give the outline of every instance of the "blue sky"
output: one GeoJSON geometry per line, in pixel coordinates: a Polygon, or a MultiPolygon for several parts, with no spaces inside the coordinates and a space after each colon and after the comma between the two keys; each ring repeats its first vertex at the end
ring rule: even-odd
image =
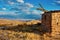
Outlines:
{"type": "Polygon", "coordinates": [[[4,18],[9,19],[17,19],[28,20],[41,19],[41,14],[44,13],[38,10],[35,9],[40,7],[39,4],[40,3],[41,3],[43,7],[47,10],[51,11],[52,10],[60,10],[60,0],[0,0],[0,18],[3,18],[6,19],[4,18]]]}

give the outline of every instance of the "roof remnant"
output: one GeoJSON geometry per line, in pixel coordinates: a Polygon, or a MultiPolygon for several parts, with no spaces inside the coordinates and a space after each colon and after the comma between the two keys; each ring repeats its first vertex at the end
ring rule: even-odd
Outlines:
{"type": "Polygon", "coordinates": [[[44,12],[46,13],[50,13],[53,12],[51,13],[60,12],[60,10],[51,10],[53,11],[44,12]]]}

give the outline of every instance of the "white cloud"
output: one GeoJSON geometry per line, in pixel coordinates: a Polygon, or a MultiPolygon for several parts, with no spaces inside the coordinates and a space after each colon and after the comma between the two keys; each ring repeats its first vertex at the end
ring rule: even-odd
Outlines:
{"type": "Polygon", "coordinates": [[[7,2],[12,5],[16,3],[9,1],[7,2]]]}
{"type": "Polygon", "coordinates": [[[0,15],[18,15],[14,12],[8,11],[10,12],[4,11],[0,11],[0,15]]]}
{"type": "Polygon", "coordinates": [[[24,0],[17,0],[17,2],[24,3],[24,0]]]}
{"type": "Polygon", "coordinates": [[[12,6],[10,5],[12,8],[10,10],[16,11],[14,10],[18,11],[21,11],[21,13],[31,14],[31,10],[30,9],[35,6],[31,5],[33,4],[28,3],[24,3],[24,0],[18,0],[16,1],[21,3],[17,3],[10,1],[7,2],[10,4],[14,4],[12,6]]]}
{"type": "Polygon", "coordinates": [[[49,3],[52,5],[57,5],[54,3],[49,3]]]}
{"type": "Polygon", "coordinates": [[[44,14],[44,12],[41,12],[41,14],[44,14]]]}
{"type": "Polygon", "coordinates": [[[31,13],[29,9],[22,9],[23,12],[27,14],[30,14],[31,13]]]}
{"type": "Polygon", "coordinates": [[[40,14],[37,10],[33,10],[32,13],[33,14],[40,15],[40,14]]]}
{"type": "Polygon", "coordinates": [[[21,8],[22,11],[27,14],[31,14],[31,10],[30,9],[35,6],[33,6],[33,5],[29,3],[25,3],[21,8]]]}
{"type": "MultiPolygon", "coordinates": [[[[12,4],[10,5],[11,6],[11,10],[15,11],[16,9],[17,11],[22,11],[21,13],[32,14],[33,13],[33,14],[39,14],[39,12],[37,10],[33,10],[32,11],[30,9],[35,6],[34,5],[30,3],[24,3],[24,0],[16,0],[17,2],[20,2],[20,3],[16,3],[12,1],[8,1],[9,4],[7,5],[12,4]],[[21,4],[22,2],[23,4],[21,4]],[[14,4],[15,4],[15,5],[14,4]],[[18,5],[17,5],[18,4],[18,5]],[[12,6],[11,6],[12,5],[12,6]],[[21,6],[20,6],[21,5],[21,6]],[[13,9],[14,8],[14,9],[13,9]]],[[[17,15],[14,13],[13,12],[5,12],[6,13],[2,12],[2,14],[6,15],[4,14],[17,15]]],[[[6,10],[6,8],[2,8],[3,10],[6,10]]],[[[1,13],[0,14],[1,14],[1,13]]]]}
{"type": "Polygon", "coordinates": [[[60,6],[60,1],[56,1],[58,0],[54,1],[53,3],[50,3],[54,5],[59,4],[60,6]]]}
{"type": "Polygon", "coordinates": [[[30,8],[35,7],[33,5],[29,3],[25,3],[27,7],[32,7],[30,8]]]}
{"type": "Polygon", "coordinates": [[[8,10],[6,8],[2,8],[2,10],[8,10]]]}
{"type": "Polygon", "coordinates": [[[56,0],[57,1],[53,1],[52,3],[49,4],[56,5],[60,6],[60,1],[56,0]]]}
{"type": "Polygon", "coordinates": [[[27,21],[30,20],[36,20],[34,19],[16,19],[19,20],[27,21]]]}
{"type": "Polygon", "coordinates": [[[60,1],[56,1],[56,3],[60,4],[60,1]]]}

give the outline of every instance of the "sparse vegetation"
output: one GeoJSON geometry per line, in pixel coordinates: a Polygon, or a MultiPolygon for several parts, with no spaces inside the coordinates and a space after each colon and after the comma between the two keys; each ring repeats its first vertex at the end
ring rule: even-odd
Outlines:
{"type": "MultiPolygon", "coordinates": [[[[40,22],[32,21],[28,22],[23,22],[23,24],[19,23],[21,24],[18,24],[17,23],[13,24],[15,23],[12,23],[8,25],[8,22],[7,24],[3,24],[1,25],[0,23],[0,40],[47,40],[48,39],[49,40],[53,39],[54,40],[57,38],[50,36],[49,37],[48,31],[49,30],[42,25],[41,24],[40,22]],[[35,22],[34,24],[32,23],[35,22]],[[15,25],[15,24],[17,24],[18,25],[15,25]],[[49,38],[50,38],[51,39],[49,39],[49,38]]],[[[59,40],[59,37],[58,39],[59,40]]]]}
{"type": "MultiPolygon", "coordinates": [[[[0,40],[40,40],[40,38],[41,36],[40,36],[40,31],[38,27],[41,27],[39,26],[40,22],[35,21],[35,23],[33,24],[33,21],[30,21],[30,22],[21,22],[21,23],[20,22],[16,22],[14,21],[14,23],[12,22],[7,21],[7,23],[5,23],[6,21],[4,20],[4,23],[3,22],[2,23],[0,22],[0,40]],[[29,23],[30,23],[30,24],[29,23]],[[38,25],[37,25],[38,24],[38,25]]],[[[1,21],[1,20],[0,20],[1,21]]]]}

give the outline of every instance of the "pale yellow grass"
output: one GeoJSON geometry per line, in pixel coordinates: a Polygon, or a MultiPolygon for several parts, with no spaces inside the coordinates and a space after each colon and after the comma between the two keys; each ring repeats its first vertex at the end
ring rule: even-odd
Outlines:
{"type": "Polygon", "coordinates": [[[40,23],[42,22],[38,20],[27,21],[29,22],[24,21],[14,20],[10,20],[4,19],[0,19],[0,25],[12,25],[13,26],[26,24],[29,25],[40,23]]]}

